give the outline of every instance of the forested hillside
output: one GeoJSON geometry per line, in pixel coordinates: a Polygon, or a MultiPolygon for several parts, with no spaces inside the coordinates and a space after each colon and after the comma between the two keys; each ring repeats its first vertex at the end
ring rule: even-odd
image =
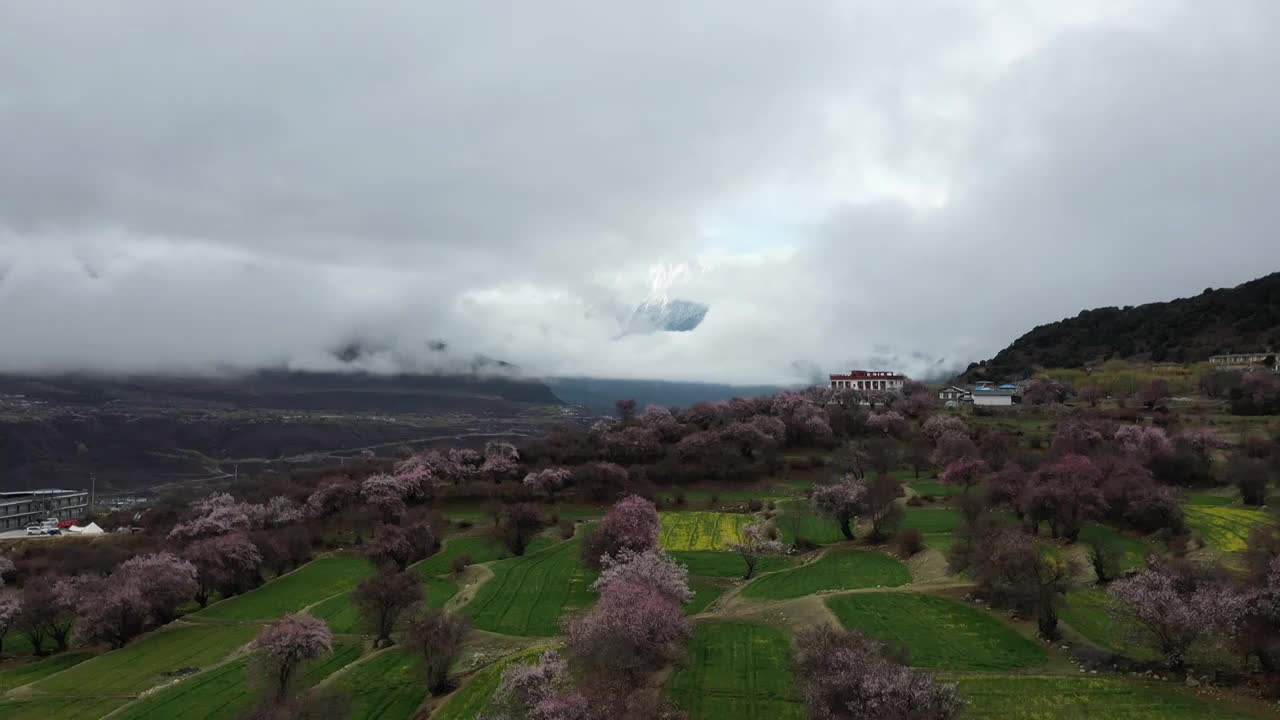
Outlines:
{"type": "Polygon", "coordinates": [[[1039,326],[1022,336],[988,361],[971,364],[965,374],[968,379],[1002,379],[1025,376],[1036,368],[1058,367],[1070,368],[1111,359],[1145,359],[1157,362],[1195,362],[1219,353],[1260,351],[1269,348],[1280,348],[1280,273],[1274,273],[1229,289],[1208,289],[1194,297],[1137,306],[1105,307],[1082,311],[1078,316],[1039,326]]]}

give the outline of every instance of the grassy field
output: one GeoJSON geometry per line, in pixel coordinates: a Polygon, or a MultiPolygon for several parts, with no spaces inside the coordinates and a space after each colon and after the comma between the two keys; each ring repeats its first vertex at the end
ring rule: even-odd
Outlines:
{"type": "Polygon", "coordinates": [[[1214,493],[1190,493],[1185,496],[1184,503],[1186,505],[1222,506],[1231,505],[1239,499],[1238,493],[1233,493],[1229,495],[1214,493]]]}
{"type": "MultiPolygon", "coordinates": [[[[471,564],[480,564],[513,557],[505,546],[488,536],[465,536],[451,539],[434,555],[410,566],[410,569],[424,579],[447,574],[452,571],[451,565],[454,558],[464,556],[469,558],[471,564]]],[[[558,541],[546,536],[537,536],[530,541],[525,554],[531,554],[556,544],[558,541]]]]}
{"type": "Polygon", "coordinates": [[[539,646],[506,657],[475,672],[457,692],[432,716],[432,720],[473,720],[482,716],[487,709],[500,682],[503,671],[508,667],[517,662],[531,663],[543,654],[549,647],[539,646]]]}
{"type": "Polygon", "coordinates": [[[422,676],[419,661],[412,655],[399,647],[393,647],[354,665],[334,681],[336,686],[351,694],[351,720],[405,720],[414,716],[416,710],[429,695],[422,676]]]}
{"type": "MultiPolygon", "coordinates": [[[[328,599],[312,607],[309,614],[322,619],[328,624],[332,632],[339,634],[349,634],[369,632],[359,611],[352,601],[352,593],[348,592],[328,599]]],[[[442,608],[459,590],[458,585],[448,579],[429,577],[422,581],[424,594],[429,607],[442,608]]]]}
{"type": "Polygon", "coordinates": [[[54,674],[70,668],[93,657],[95,653],[87,651],[69,651],[41,660],[13,666],[0,672],[0,694],[17,687],[32,683],[54,674]]]}
{"type": "Polygon", "coordinates": [[[375,571],[373,565],[361,558],[345,557],[330,557],[313,560],[292,573],[282,576],[254,590],[214,604],[194,615],[191,619],[244,620],[268,620],[299,611],[308,606],[352,588],[375,571]]]}
{"type": "MultiPolygon", "coordinates": [[[[708,577],[742,577],[745,573],[746,567],[742,558],[737,553],[714,551],[677,551],[669,553],[676,559],[688,567],[690,575],[708,577]]],[[[795,566],[797,562],[794,558],[783,556],[767,556],[760,559],[756,569],[756,573],[772,572],[787,569],[795,566]]]]}
{"type": "Polygon", "coordinates": [[[920,495],[928,495],[938,497],[949,497],[955,495],[963,494],[963,487],[956,485],[949,485],[937,480],[927,480],[923,479],[917,480],[912,479],[907,481],[908,487],[920,495]]]}
{"type": "Polygon", "coordinates": [[[751,624],[724,622],[705,622],[695,625],[687,663],[674,674],[670,684],[672,699],[688,713],[689,720],[800,720],[806,715],[797,699],[793,678],[789,669],[790,648],[788,638],[778,629],[751,624]]]}
{"type": "Polygon", "coordinates": [[[1127,571],[1146,567],[1146,557],[1156,551],[1150,542],[1128,535],[1107,526],[1096,524],[1089,524],[1082,529],[1079,540],[1091,544],[1104,543],[1119,549],[1123,552],[1119,564],[1122,571],[1127,571]]]}
{"type": "Polygon", "coordinates": [[[960,679],[960,689],[969,705],[964,717],[976,720],[999,718],[1006,720],[1084,720],[1090,718],[1117,720],[1239,720],[1273,716],[1234,709],[1221,702],[1208,702],[1197,697],[1189,690],[1165,684],[1144,684],[1111,677],[977,677],[960,679]]]}
{"type": "Polygon", "coordinates": [[[753,521],[752,517],[744,514],[705,512],[664,512],[660,514],[662,524],[660,542],[662,548],[669,551],[694,551],[727,550],[730,544],[743,542],[742,530],[753,521]]]}
{"type": "Polygon", "coordinates": [[[1185,506],[1184,512],[1187,525],[1200,533],[1207,545],[1224,552],[1240,552],[1246,550],[1248,537],[1254,528],[1263,525],[1271,525],[1274,521],[1264,511],[1235,507],[1213,506],[1185,506]]]}
{"type": "Polygon", "coordinates": [[[0,700],[0,718],[7,720],[59,720],[72,717],[87,718],[101,718],[127,702],[129,698],[118,698],[105,696],[96,698],[80,697],[41,697],[34,699],[12,700],[0,700]]]}
{"type": "Polygon", "coordinates": [[[1041,663],[1047,658],[1043,646],[1022,636],[992,616],[988,611],[939,597],[918,593],[864,593],[828,598],[827,605],[846,628],[855,629],[907,651],[911,665],[929,669],[999,671],[1027,667],[1041,663]]]}
{"type": "Polygon", "coordinates": [[[142,692],[169,680],[165,673],[191,667],[206,668],[219,662],[256,635],[258,628],[251,625],[198,625],[179,627],[154,633],[122,649],[100,655],[34,683],[30,701],[0,704],[0,716],[8,720],[48,720],[49,714],[97,717],[125,704],[142,692]]]}
{"type": "Polygon", "coordinates": [[[1159,654],[1149,649],[1126,643],[1124,635],[1115,625],[1108,610],[1108,597],[1102,590],[1086,589],[1069,592],[1059,612],[1060,620],[1088,640],[1099,647],[1143,661],[1159,660],[1159,654]]]}
{"type": "Polygon", "coordinates": [[[691,578],[689,585],[695,596],[685,608],[685,615],[694,615],[702,612],[724,593],[727,587],[712,580],[700,578],[691,578]]]}
{"type": "Polygon", "coordinates": [[[960,515],[958,511],[939,508],[919,508],[907,507],[899,528],[916,528],[926,535],[931,534],[954,533],[960,526],[960,515]]]}
{"type": "Polygon", "coordinates": [[[789,570],[760,577],[745,587],[743,596],[756,599],[781,599],[799,597],[822,591],[898,586],[911,582],[911,576],[905,565],[881,553],[862,551],[834,551],[826,554],[815,562],[789,570]]]}
{"type": "Polygon", "coordinates": [[[795,542],[798,537],[819,544],[826,544],[844,541],[845,539],[838,526],[832,521],[815,514],[807,501],[793,500],[781,504],[782,512],[776,522],[784,542],[789,544],[795,542]]]}
{"type": "Polygon", "coordinates": [[[559,632],[560,619],[571,611],[589,606],[595,600],[590,588],[595,576],[581,565],[578,559],[580,544],[576,539],[521,557],[499,561],[490,565],[495,577],[485,583],[464,610],[473,620],[476,627],[488,631],[521,636],[552,636],[559,632]]]}
{"type": "MultiPolygon", "coordinates": [[[[235,720],[253,703],[257,692],[250,682],[250,671],[246,657],[225,664],[195,676],[131,704],[112,717],[119,720],[165,720],[169,718],[181,718],[195,720],[235,720]]],[[[342,667],[355,661],[365,650],[362,642],[350,641],[335,643],[334,654],[307,664],[298,683],[300,688],[311,688],[342,667]]]]}

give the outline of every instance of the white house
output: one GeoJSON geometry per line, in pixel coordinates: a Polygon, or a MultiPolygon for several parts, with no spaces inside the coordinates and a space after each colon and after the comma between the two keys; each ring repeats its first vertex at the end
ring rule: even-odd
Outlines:
{"type": "Polygon", "coordinates": [[[1011,406],[1014,401],[1014,392],[1006,390],[993,389],[980,387],[974,390],[972,394],[972,402],[975,407],[981,406],[992,407],[1011,406]]]}
{"type": "Polygon", "coordinates": [[[952,385],[941,390],[938,395],[939,399],[944,401],[958,401],[956,402],[970,401],[972,393],[968,390],[964,388],[952,385]]]}
{"type": "Polygon", "coordinates": [[[879,391],[900,392],[907,377],[897,372],[854,370],[847,374],[830,374],[830,387],[834,389],[851,389],[869,391],[879,391]]]}

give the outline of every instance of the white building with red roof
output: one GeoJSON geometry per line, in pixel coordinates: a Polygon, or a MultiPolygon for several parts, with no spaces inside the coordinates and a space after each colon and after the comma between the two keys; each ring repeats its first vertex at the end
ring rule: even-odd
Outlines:
{"type": "Polygon", "coordinates": [[[887,391],[896,392],[901,391],[904,383],[907,379],[905,375],[896,372],[880,371],[853,370],[846,374],[830,374],[830,387],[834,389],[849,389],[869,391],[887,391]]]}

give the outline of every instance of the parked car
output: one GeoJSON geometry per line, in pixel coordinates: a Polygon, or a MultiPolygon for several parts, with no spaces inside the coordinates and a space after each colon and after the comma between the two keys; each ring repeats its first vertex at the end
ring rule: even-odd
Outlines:
{"type": "Polygon", "coordinates": [[[60,536],[64,534],[60,529],[56,528],[51,528],[46,530],[45,533],[50,536],[60,536]]]}
{"type": "Polygon", "coordinates": [[[46,534],[46,529],[37,525],[33,525],[26,527],[26,534],[29,536],[40,536],[46,534]]]}

